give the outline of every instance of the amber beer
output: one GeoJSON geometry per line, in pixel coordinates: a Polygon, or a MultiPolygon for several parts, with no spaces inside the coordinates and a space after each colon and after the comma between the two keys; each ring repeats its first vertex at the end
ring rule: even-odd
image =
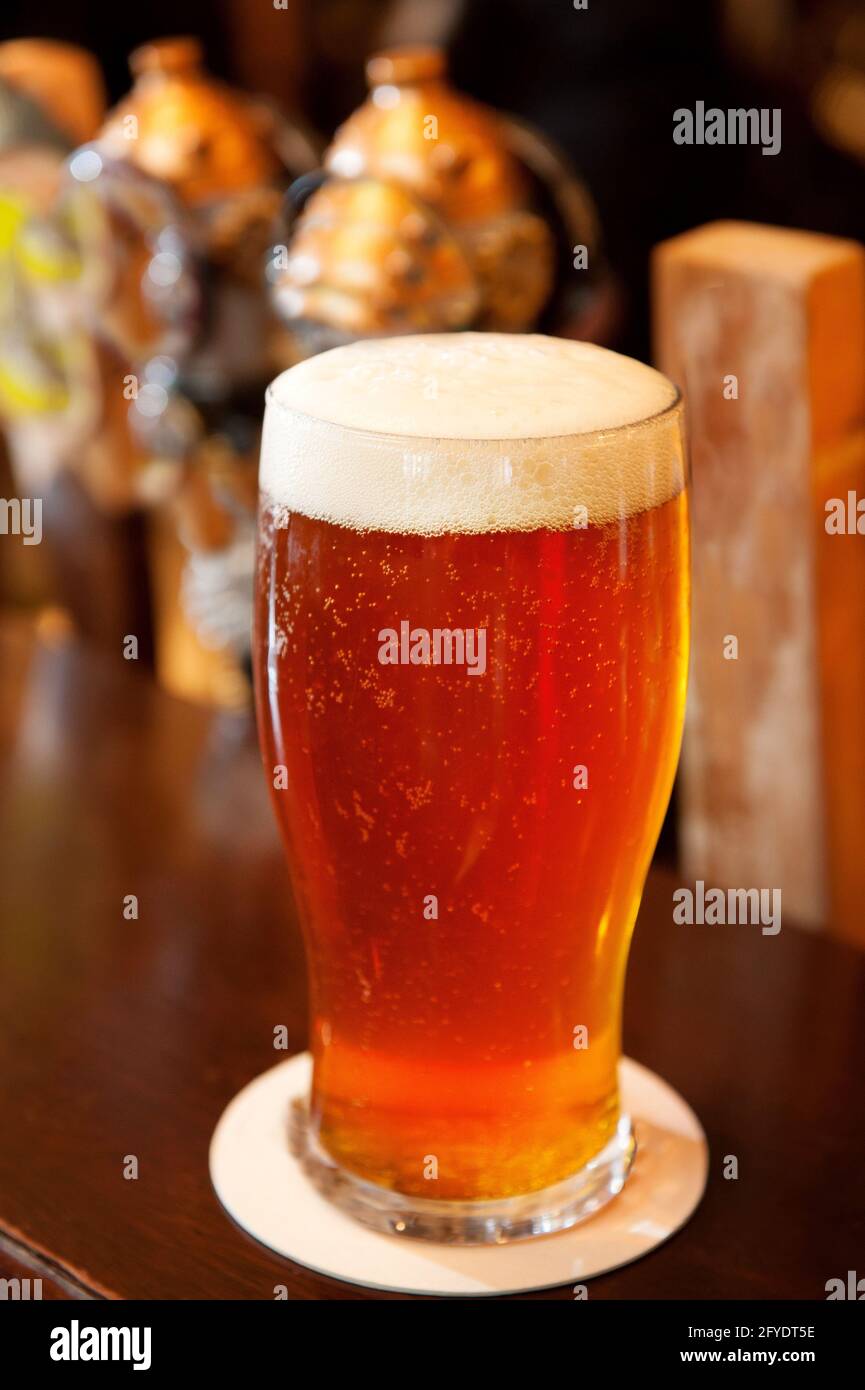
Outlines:
{"type": "Polygon", "coordinates": [[[263,753],[304,929],[310,977],[313,1073],[306,1142],[311,1167],[339,1176],[354,1213],[382,1228],[457,1240],[501,1239],[571,1224],[622,1187],[632,1149],[617,1087],[623,983],[629,939],[673,779],[682,725],[687,663],[687,526],[680,407],[671,383],[648,367],[588,345],[543,338],[469,334],[397,339],[336,349],[284,373],[269,393],[263,450],[256,642],[258,708],[263,753]]]}

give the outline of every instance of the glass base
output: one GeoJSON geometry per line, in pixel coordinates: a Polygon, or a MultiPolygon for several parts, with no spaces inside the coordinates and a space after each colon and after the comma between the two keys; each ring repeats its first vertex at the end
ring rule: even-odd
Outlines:
{"type": "Polygon", "coordinates": [[[309,1179],[325,1198],[362,1224],[378,1232],[455,1245],[501,1244],[565,1230],[596,1214],[619,1193],[626,1180],[637,1149],[629,1117],[621,1115],[614,1136],[600,1152],[578,1172],[556,1184],[536,1192],[490,1201],[435,1200],[413,1197],[373,1184],[338,1166],[322,1148],[310,1129],[307,1101],[295,1099],[291,1106],[289,1129],[291,1149],[309,1179]]]}

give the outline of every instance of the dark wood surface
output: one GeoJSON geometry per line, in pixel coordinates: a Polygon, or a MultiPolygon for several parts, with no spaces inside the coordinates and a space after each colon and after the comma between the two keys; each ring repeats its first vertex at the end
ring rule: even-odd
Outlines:
{"type": "MultiPolygon", "coordinates": [[[[232,1225],[212,1193],[207,1170],[208,1139],[225,1104],[245,1082],[286,1055],[272,1050],[274,1026],[285,1023],[293,1051],[305,1045],[303,955],[250,721],[201,711],[157,692],[145,672],[71,645],[37,643],[29,629],[6,623],[0,634],[0,1277],[43,1277],[46,1297],[272,1299],[279,1284],[295,1299],[385,1297],[323,1278],[270,1254],[232,1225]],[[138,921],[124,920],[123,899],[132,893],[140,900],[138,921]],[[127,1155],[138,1158],[138,1180],[123,1177],[127,1155]]],[[[710,1137],[711,1169],[706,1197],[690,1224],[656,1253],[590,1285],[591,1298],[825,1298],[825,1280],[862,1267],[865,1249],[865,957],[848,947],[785,926],[776,938],[751,927],[683,927],[672,924],[673,876],[660,870],[650,876],[630,962],[626,1007],[626,1049],[675,1085],[699,1113],[710,1137]],[[738,1157],[739,1180],[723,1179],[724,1156],[738,1157]]],[[[573,1298],[568,1288],[531,1297],[573,1298]]]]}

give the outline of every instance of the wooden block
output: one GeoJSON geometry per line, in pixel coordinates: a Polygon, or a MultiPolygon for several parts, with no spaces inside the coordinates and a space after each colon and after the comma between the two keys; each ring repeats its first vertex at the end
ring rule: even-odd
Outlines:
{"type": "Polygon", "coordinates": [[[684,873],[716,887],[781,887],[784,916],[865,941],[865,536],[826,534],[826,500],[865,490],[865,248],[847,240],[744,223],[719,221],[657,246],[652,263],[656,361],[686,394],[691,442],[694,612],[692,670],[682,772],[682,849],[684,873]]]}

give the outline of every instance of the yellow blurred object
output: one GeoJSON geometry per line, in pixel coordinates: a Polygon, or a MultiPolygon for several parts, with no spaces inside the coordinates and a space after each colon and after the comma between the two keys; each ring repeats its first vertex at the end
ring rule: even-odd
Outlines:
{"type": "Polygon", "coordinates": [[[90,56],[65,46],[28,41],[0,46],[0,411],[20,492],[54,498],[58,518],[48,546],[63,549],[57,587],[81,630],[96,631],[114,651],[118,631],[152,632],[158,675],[168,687],[187,696],[235,704],[250,694],[245,669],[248,652],[258,431],[265,384],[284,367],[290,342],[271,305],[263,273],[286,182],[318,164],[319,147],[268,103],[220,83],[205,72],[197,39],[171,38],[147,43],[132,54],[133,89],[106,118],[98,69],[90,56]],[[118,595],[116,604],[97,602],[104,592],[118,595]]]}
{"type": "Polygon", "coordinates": [[[70,101],[66,132],[90,135],[102,109],[102,81],[91,56],[70,46],[27,40],[0,45],[0,90],[3,118],[0,134],[0,419],[4,423],[16,487],[39,494],[61,468],[74,457],[93,420],[86,388],[94,378],[94,363],[78,295],[83,256],[75,229],[59,205],[58,194],[69,140],[55,121],[73,78],[80,83],[80,92],[70,101]]]}

